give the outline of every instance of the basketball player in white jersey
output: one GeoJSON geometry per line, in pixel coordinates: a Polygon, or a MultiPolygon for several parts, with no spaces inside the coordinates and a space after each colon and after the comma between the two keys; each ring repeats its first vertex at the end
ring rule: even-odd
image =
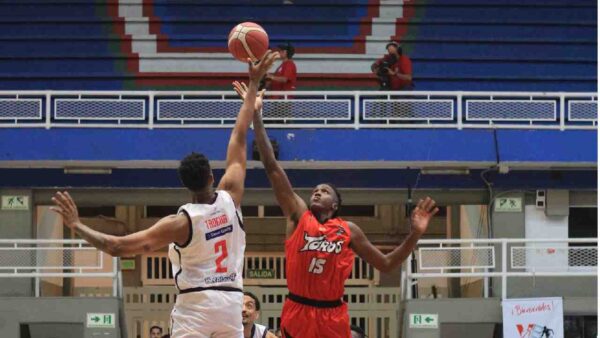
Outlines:
{"type": "Polygon", "coordinates": [[[181,207],[177,215],[170,215],[160,220],[148,229],[121,237],[104,234],[90,228],[80,222],[76,204],[67,192],[57,192],[52,200],[57,205],[51,209],[62,215],[64,224],[95,247],[113,256],[130,256],[149,253],[169,245],[169,257],[172,263],[176,286],[180,292],[171,315],[171,338],[243,338],[242,312],[243,294],[242,275],[245,238],[240,210],[243,193],[246,167],[246,139],[248,127],[253,119],[254,108],[259,82],[277,58],[277,54],[269,51],[260,63],[254,65],[249,61],[250,90],[241,108],[228,145],[225,172],[215,192],[214,179],[208,160],[204,155],[193,153],[183,158],[178,170],[181,181],[192,193],[192,202],[181,207]]]}
{"type": "Polygon", "coordinates": [[[242,315],[242,320],[244,327],[244,338],[277,338],[274,334],[269,331],[267,327],[254,322],[258,319],[260,312],[260,302],[257,296],[250,292],[244,292],[243,310],[242,315]]]}

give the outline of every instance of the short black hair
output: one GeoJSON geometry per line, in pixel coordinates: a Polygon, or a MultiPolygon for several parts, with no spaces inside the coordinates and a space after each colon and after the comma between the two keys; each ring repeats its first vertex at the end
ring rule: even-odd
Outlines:
{"type": "Polygon", "coordinates": [[[342,198],[340,193],[335,185],[331,183],[323,183],[321,184],[327,185],[330,187],[331,187],[335,194],[337,199],[338,208],[334,212],[333,216],[334,218],[338,217],[339,212],[342,206],[342,198]]]}
{"type": "Polygon", "coordinates": [[[254,300],[257,312],[258,311],[260,311],[260,302],[257,296],[255,295],[251,292],[245,291],[243,294],[250,297],[254,300]]]}
{"type": "Polygon", "coordinates": [[[285,43],[278,45],[277,48],[287,51],[287,57],[290,59],[292,59],[295,53],[295,49],[291,43],[289,42],[285,42],[285,43]]]}
{"type": "Polygon", "coordinates": [[[178,172],[182,184],[191,191],[196,192],[203,190],[208,185],[211,172],[211,168],[208,159],[202,154],[193,152],[181,160],[178,172]]]}
{"type": "Polygon", "coordinates": [[[151,332],[155,329],[158,329],[162,335],[163,331],[162,327],[156,326],[157,325],[153,326],[152,326],[149,331],[150,332],[151,332]]]}

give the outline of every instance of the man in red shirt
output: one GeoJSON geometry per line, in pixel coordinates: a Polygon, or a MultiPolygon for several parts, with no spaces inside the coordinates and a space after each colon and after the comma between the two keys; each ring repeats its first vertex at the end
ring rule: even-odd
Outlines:
{"type": "Polygon", "coordinates": [[[398,43],[391,40],[386,46],[387,52],[389,53],[371,65],[372,72],[377,75],[380,83],[380,89],[385,90],[412,90],[414,86],[412,79],[412,64],[410,59],[402,53],[402,49],[398,43]]]}
{"type": "Polygon", "coordinates": [[[266,77],[268,82],[267,87],[273,91],[291,91],[296,90],[296,85],[297,73],[296,66],[292,58],[295,51],[294,47],[289,43],[278,46],[280,57],[282,64],[276,69],[275,73],[269,74],[266,77]]]}

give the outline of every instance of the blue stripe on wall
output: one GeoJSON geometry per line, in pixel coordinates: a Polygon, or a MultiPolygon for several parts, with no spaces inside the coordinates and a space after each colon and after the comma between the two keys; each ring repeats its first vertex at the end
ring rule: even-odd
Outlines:
{"type": "MultiPolygon", "coordinates": [[[[66,187],[87,188],[99,187],[114,188],[174,188],[181,187],[176,170],[172,169],[115,169],[111,175],[100,175],[64,174],[62,169],[0,169],[0,188],[62,188],[66,187]]],[[[404,189],[409,185],[414,186],[418,174],[418,170],[394,169],[373,169],[369,170],[286,170],[292,184],[295,188],[311,188],[322,182],[331,182],[342,188],[404,189]]],[[[490,173],[486,176],[493,184],[495,189],[591,189],[596,190],[596,171],[513,171],[507,174],[490,173]]],[[[474,170],[468,175],[421,175],[416,189],[485,189],[480,170],[474,170]]],[[[248,170],[246,181],[246,188],[271,188],[263,169],[248,170]]],[[[217,182],[223,174],[223,170],[214,170],[217,182]]]]}
{"type": "MultiPolygon", "coordinates": [[[[191,151],[202,152],[211,160],[224,160],[228,141],[231,130],[199,129],[159,130],[133,129],[1,129],[0,134],[0,161],[23,160],[31,161],[48,160],[178,160],[191,151]]],[[[324,130],[269,130],[269,136],[277,140],[280,145],[280,159],[288,161],[296,160],[335,161],[455,161],[494,162],[496,158],[492,131],[483,130],[324,130]]],[[[254,134],[250,131],[248,141],[249,147],[254,134]]]]}

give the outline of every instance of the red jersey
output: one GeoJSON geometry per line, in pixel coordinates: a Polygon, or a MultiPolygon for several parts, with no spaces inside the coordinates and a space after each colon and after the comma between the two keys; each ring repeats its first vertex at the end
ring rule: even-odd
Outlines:
{"type": "Polygon", "coordinates": [[[274,74],[276,76],[284,76],[287,78],[287,82],[283,83],[283,82],[272,81],[270,90],[275,91],[289,91],[296,90],[296,84],[297,76],[296,65],[292,60],[288,59],[281,64],[277,69],[274,74]]]}
{"type": "Polygon", "coordinates": [[[339,300],[344,294],[344,286],[346,279],[350,276],[354,263],[354,252],[349,248],[350,240],[350,230],[348,224],[340,218],[329,219],[325,224],[320,224],[311,211],[306,211],[301,217],[293,234],[285,243],[287,278],[288,289],[292,293],[310,299],[327,301],[332,300],[339,300]]]}

